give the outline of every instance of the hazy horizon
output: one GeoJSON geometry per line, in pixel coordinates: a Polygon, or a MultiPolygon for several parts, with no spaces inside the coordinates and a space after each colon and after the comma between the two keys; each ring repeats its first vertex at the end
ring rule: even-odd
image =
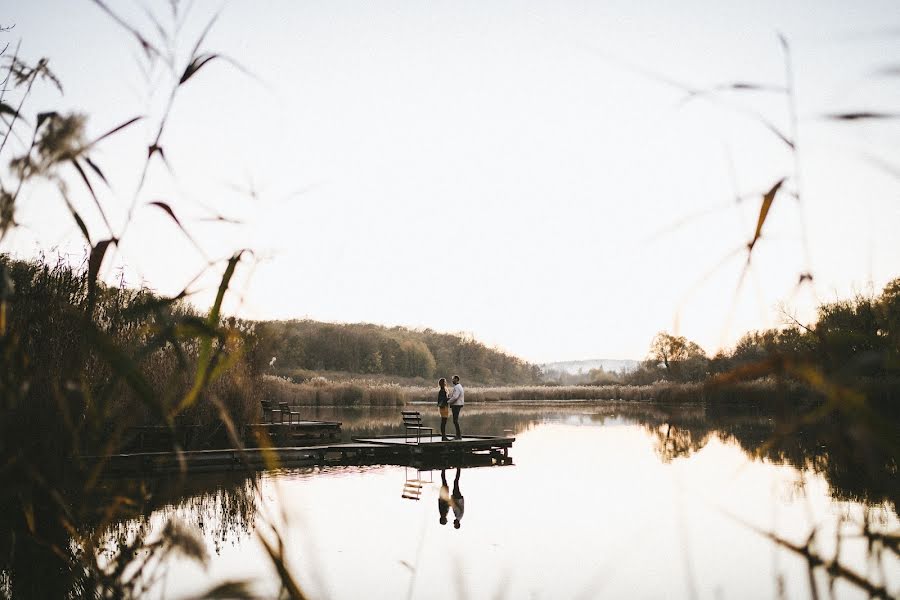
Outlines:
{"type": "MultiPolygon", "coordinates": [[[[900,130],[895,122],[837,123],[822,117],[840,111],[888,110],[897,105],[900,79],[878,72],[897,64],[900,18],[892,1],[841,5],[759,3],[571,2],[531,3],[270,3],[264,11],[248,3],[226,3],[202,48],[237,60],[253,77],[221,60],[206,65],[180,92],[162,142],[174,175],[155,162],[123,246],[101,271],[107,281],[147,282],[162,293],[176,294],[202,269],[206,261],[163,212],[145,205],[160,200],[170,204],[207,254],[214,259],[251,247],[257,259],[243,263],[227,312],[252,319],[306,318],[470,333],[480,341],[535,363],[614,357],[644,358],[654,333],[667,329],[696,341],[711,354],[749,331],[778,325],[777,303],[784,302],[806,321],[820,302],[880,288],[900,273],[897,164],[878,165],[896,151],[900,130]],[[803,210],[787,193],[776,198],[744,283],[737,287],[757,218],[761,194],[794,168],[790,151],[762,125],[731,107],[687,95],[668,79],[703,91],[732,81],[784,86],[784,61],[778,31],[790,41],[797,93],[803,210]],[[241,225],[207,221],[216,214],[241,221],[241,225]],[[805,272],[814,274],[814,286],[796,286],[805,272]]],[[[33,111],[85,111],[90,138],[138,114],[150,118],[104,144],[94,157],[109,176],[112,191],[102,191],[116,230],[122,225],[166,89],[162,73],[141,74],[135,40],[91,2],[46,1],[4,4],[0,24],[16,26],[1,38],[30,60],[47,55],[66,93],[42,83],[27,104],[33,111]]],[[[84,240],[51,186],[36,186],[16,209],[20,226],[9,233],[0,250],[28,258],[55,247],[78,261],[84,240]]],[[[782,95],[724,95],[730,105],[760,113],[781,129],[790,129],[782,95]]],[[[180,34],[184,54],[221,5],[197,2],[180,34]]],[[[96,240],[104,229],[88,196],[73,183],[71,192],[96,240]]],[[[193,303],[210,304],[222,263],[199,282],[193,303]]],[[[153,26],[136,3],[110,7],[152,32],[153,26]]],[[[168,6],[150,6],[165,20],[168,6]]]]}

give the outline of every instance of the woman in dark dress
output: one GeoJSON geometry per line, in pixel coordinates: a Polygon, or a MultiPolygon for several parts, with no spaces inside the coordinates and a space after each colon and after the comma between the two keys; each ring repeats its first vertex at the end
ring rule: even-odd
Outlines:
{"type": "Polygon", "coordinates": [[[440,427],[441,431],[442,441],[447,441],[446,430],[447,421],[449,416],[449,411],[448,404],[449,400],[446,388],[446,382],[445,378],[440,378],[439,382],[439,389],[437,402],[441,418],[441,423],[440,427]]]}

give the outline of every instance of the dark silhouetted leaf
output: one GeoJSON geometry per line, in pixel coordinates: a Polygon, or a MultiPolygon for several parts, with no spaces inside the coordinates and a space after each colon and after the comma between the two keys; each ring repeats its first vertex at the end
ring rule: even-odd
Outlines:
{"type": "Polygon", "coordinates": [[[155,143],[148,147],[148,160],[155,154],[159,154],[160,158],[169,170],[171,171],[171,168],[167,160],[162,147],[155,143]]]}
{"type": "Polygon", "coordinates": [[[153,201],[148,203],[148,205],[156,206],[165,211],[180,228],[184,231],[184,228],[172,209],[169,204],[161,201],[153,201]]]}
{"type": "Polygon", "coordinates": [[[784,177],[774,184],[774,185],[769,191],[764,194],[760,210],[757,224],[753,239],[748,245],[748,250],[752,252],[755,245],[761,235],[762,228],[765,222],[775,197],[785,180],[784,177]]]}
{"type": "Polygon", "coordinates": [[[58,113],[54,111],[50,111],[48,112],[44,112],[37,114],[36,129],[40,128],[44,121],[48,119],[58,117],[58,113]]]}
{"type": "Polygon", "coordinates": [[[71,162],[83,180],[104,222],[111,235],[112,233],[112,227],[96,195],[92,185],[89,180],[84,170],[81,166],[76,158],[72,158],[71,162]]]}
{"type": "MultiPolygon", "coordinates": [[[[130,304],[123,313],[130,318],[135,318],[138,316],[153,312],[163,308],[171,306],[188,295],[187,290],[183,290],[178,294],[171,297],[162,297],[150,296],[148,299],[130,304]]],[[[199,319],[199,317],[193,317],[191,318],[199,319]]]]}
{"type": "Polygon", "coordinates": [[[195,57],[187,67],[179,81],[179,85],[184,83],[205,65],[212,60],[220,56],[217,54],[207,53],[195,57]]]}
{"type": "Polygon", "coordinates": [[[169,204],[161,201],[155,201],[147,203],[157,207],[167,213],[198,251],[205,256],[203,249],[183,225],[173,211],[169,204]]]}
{"type": "Polygon", "coordinates": [[[91,250],[89,258],[88,275],[88,289],[89,307],[93,308],[93,303],[96,292],[98,274],[105,254],[110,244],[118,242],[114,237],[110,239],[104,240],[97,243],[91,250]]]}
{"type": "Polygon", "coordinates": [[[89,245],[91,242],[90,238],[86,225],[80,216],[76,211],[72,210],[72,215],[85,238],[89,245]]]}
{"type": "Polygon", "coordinates": [[[109,183],[105,176],[97,164],[92,161],[89,156],[83,156],[85,161],[96,175],[109,187],[109,183]]]}
{"type": "Polygon", "coordinates": [[[0,102],[0,114],[8,114],[14,118],[18,118],[24,121],[25,119],[23,117],[19,116],[18,111],[6,103],[0,102]]]}

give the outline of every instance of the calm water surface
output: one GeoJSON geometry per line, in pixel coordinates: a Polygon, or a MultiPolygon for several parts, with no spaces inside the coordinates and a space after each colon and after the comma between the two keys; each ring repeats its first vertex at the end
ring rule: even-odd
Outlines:
{"type": "MultiPolygon", "coordinates": [[[[773,435],[772,419],[760,413],[646,405],[569,405],[562,407],[517,404],[465,407],[463,427],[467,433],[514,433],[513,466],[450,468],[444,471],[450,494],[464,497],[460,528],[454,528],[452,509],[447,524],[440,524],[441,472],[391,466],[303,468],[258,474],[251,478],[209,474],[192,478],[178,496],[121,528],[151,537],[173,515],[200,528],[213,558],[207,570],[188,560],[173,561],[153,596],[185,598],[223,580],[252,579],[259,594],[275,596],[279,589],[278,578],[259,541],[272,520],[283,530],[289,564],[309,596],[325,598],[811,598],[810,574],[805,559],[773,543],[759,532],[772,532],[802,545],[815,528],[818,551],[832,557],[839,530],[842,534],[840,561],[877,582],[886,577],[889,591],[900,591],[900,565],[891,557],[873,560],[860,537],[850,537],[866,517],[877,530],[898,531],[896,466],[868,479],[844,460],[827,454],[816,434],[796,436],[793,444],[774,447],[759,458],[748,453],[773,435]],[[406,481],[425,480],[419,500],[401,498],[406,481]]],[[[319,409],[309,409],[308,418],[342,420],[347,437],[396,431],[398,409],[319,409]]],[[[864,598],[868,595],[838,579],[831,588],[836,598],[864,598]]],[[[828,575],[821,568],[813,572],[820,592],[828,594],[828,575]]]]}

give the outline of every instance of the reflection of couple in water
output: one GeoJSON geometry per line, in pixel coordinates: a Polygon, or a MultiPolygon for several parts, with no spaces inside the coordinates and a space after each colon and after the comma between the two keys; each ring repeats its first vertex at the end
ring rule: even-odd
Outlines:
{"type": "Polygon", "coordinates": [[[457,467],[452,496],[450,493],[444,468],[441,471],[441,486],[438,498],[438,505],[440,517],[440,524],[443,525],[447,523],[447,517],[450,507],[452,506],[455,518],[454,521],[454,528],[459,529],[461,525],[461,521],[464,511],[464,498],[461,493],[459,485],[461,469],[457,467]]]}

